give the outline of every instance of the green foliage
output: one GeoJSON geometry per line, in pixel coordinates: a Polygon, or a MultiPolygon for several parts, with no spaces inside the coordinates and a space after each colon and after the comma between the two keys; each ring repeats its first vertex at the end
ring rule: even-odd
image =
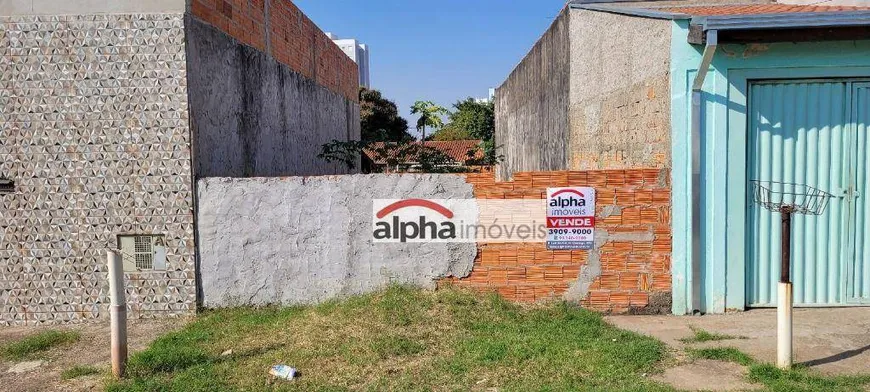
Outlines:
{"type": "Polygon", "coordinates": [[[414,139],[408,132],[408,124],[406,120],[400,116],[398,109],[395,103],[383,97],[382,93],[377,90],[372,90],[361,87],[359,92],[360,102],[361,132],[361,140],[365,142],[373,142],[377,141],[392,142],[408,141],[414,139]]]}
{"type": "Polygon", "coordinates": [[[24,338],[16,342],[11,343],[2,348],[2,353],[4,358],[15,360],[20,360],[29,358],[55,347],[73,343],[79,340],[81,336],[80,332],[72,331],[66,331],[48,330],[24,338]]]}
{"type": "Polygon", "coordinates": [[[472,98],[468,98],[454,104],[455,111],[452,112],[449,119],[450,123],[445,128],[454,128],[463,130],[469,135],[471,139],[488,140],[493,140],[495,129],[494,102],[478,102],[472,98]]]}
{"type": "Polygon", "coordinates": [[[417,142],[390,142],[378,143],[354,141],[343,141],[333,140],[332,142],[322,145],[322,150],[318,157],[329,162],[339,162],[345,165],[349,169],[354,169],[364,150],[368,151],[369,155],[376,161],[382,161],[390,170],[399,171],[413,170],[426,173],[442,173],[465,172],[468,168],[451,166],[452,159],[442,151],[417,142]],[[415,167],[403,167],[407,163],[415,163],[415,167]]]}
{"type": "Polygon", "coordinates": [[[334,139],[329,143],[321,145],[321,153],[318,154],[318,158],[323,159],[329,163],[336,162],[342,163],[350,170],[355,169],[360,161],[362,152],[369,144],[368,142],[354,141],[340,141],[334,139]]]}
{"type": "Polygon", "coordinates": [[[76,378],[100,373],[100,370],[92,366],[85,366],[77,365],[65,370],[61,374],[61,378],[64,380],[74,379],[76,378]]]}
{"type": "Polygon", "coordinates": [[[566,303],[522,308],[494,295],[448,289],[429,292],[395,285],[384,292],[332,301],[317,306],[284,310],[274,308],[207,311],[181,331],[163,337],[133,360],[136,370],[130,379],[109,385],[109,391],[198,391],[271,390],[294,391],[398,390],[471,390],[538,391],[591,390],[670,391],[642,375],[655,370],[666,354],[664,345],[654,339],[622,331],[604,322],[599,315],[566,303]],[[268,367],[281,363],[299,368],[300,378],[293,381],[268,380],[268,367]],[[219,353],[230,347],[235,354],[221,357],[219,353]],[[183,355],[178,351],[188,351],[196,354],[183,355]]]}
{"type": "Polygon", "coordinates": [[[468,140],[474,139],[471,135],[466,129],[455,126],[451,123],[446,125],[440,130],[431,135],[430,139],[434,141],[445,141],[468,140]]]}
{"type": "Polygon", "coordinates": [[[692,326],[690,328],[693,333],[692,337],[680,339],[681,342],[690,344],[691,343],[697,343],[713,341],[717,341],[739,339],[746,339],[745,337],[735,336],[723,334],[712,333],[702,329],[692,326]]]}
{"type": "Polygon", "coordinates": [[[443,121],[441,117],[450,114],[448,110],[430,101],[417,101],[411,108],[411,113],[419,116],[417,123],[417,129],[422,132],[421,140],[426,140],[426,129],[429,128],[435,129],[436,131],[443,127],[443,121]]]}

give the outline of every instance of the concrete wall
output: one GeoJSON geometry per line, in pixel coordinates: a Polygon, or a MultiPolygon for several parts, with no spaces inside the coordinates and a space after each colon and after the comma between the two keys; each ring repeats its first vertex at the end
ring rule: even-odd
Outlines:
{"type": "Polygon", "coordinates": [[[118,234],[164,234],[167,251],[167,269],[162,271],[143,271],[127,275],[128,316],[132,318],[190,314],[196,310],[191,164],[184,43],[183,13],[68,16],[26,16],[0,17],[0,144],[0,175],[16,181],[15,194],[0,195],[0,324],[61,323],[108,317],[106,249],[116,249],[118,234]]]}
{"type": "Polygon", "coordinates": [[[359,73],[357,64],[352,60],[309,18],[291,0],[257,0],[253,1],[205,0],[187,0],[190,5],[190,14],[215,27],[239,41],[269,55],[277,61],[334,92],[343,95],[353,101],[358,101],[359,73]]]}
{"type": "Polygon", "coordinates": [[[571,13],[570,39],[571,43],[570,106],[570,144],[569,167],[574,170],[597,169],[622,169],[642,167],[661,168],[670,167],[670,94],[669,90],[670,74],[671,21],[627,16],[608,13],[573,9],[571,13]]]}
{"type": "Polygon", "coordinates": [[[450,276],[464,277],[470,273],[476,250],[474,243],[440,244],[372,244],[372,199],[380,198],[472,198],[472,186],[459,175],[355,175],[353,176],[266,179],[262,178],[239,179],[217,178],[201,179],[198,184],[198,234],[200,241],[200,268],[205,307],[216,307],[248,305],[314,303],[341,296],[369,292],[397,282],[433,288],[437,279],[450,276]]]}
{"type": "Polygon", "coordinates": [[[237,177],[341,174],[349,172],[345,166],[337,163],[330,164],[317,157],[321,145],[334,140],[360,139],[359,104],[304,76],[259,50],[236,40],[217,28],[201,21],[197,17],[187,16],[186,22],[191,120],[193,130],[196,177],[237,177]]]}
{"type": "Polygon", "coordinates": [[[620,15],[576,9],[566,9],[496,92],[496,139],[506,159],[497,170],[498,177],[505,180],[518,171],[617,169],[644,167],[653,168],[670,168],[669,109],[670,21],[620,15]]]}
{"type": "Polygon", "coordinates": [[[568,159],[568,113],[571,47],[569,43],[569,14],[566,9],[557,18],[549,29],[497,90],[495,102],[496,144],[502,147],[500,151],[506,159],[497,169],[497,176],[501,179],[509,179],[514,172],[540,170],[558,170],[567,168],[568,159]]]}

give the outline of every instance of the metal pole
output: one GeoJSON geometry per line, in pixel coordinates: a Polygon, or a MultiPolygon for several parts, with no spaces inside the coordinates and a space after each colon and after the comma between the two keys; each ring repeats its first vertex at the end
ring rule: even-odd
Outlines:
{"type": "Polygon", "coordinates": [[[701,274],[702,262],[701,238],[703,233],[701,231],[702,214],[701,205],[701,141],[703,132],[702,115],[702,95],[704,82],[708,73],[718,46],[718,30],[711,30],[706,33],[706,44],[698,70],[692,85],[691,109],[691,195],[692,199],[691,222],[692,232],[691,297],[691,314],[699,314],[702,308],[701,297],[702,278],[701,274]]]}
{"type": "Polygon", "coordinates": [[[790,252],[791,220],[794,209],[789,206],[785,206],[780,209],[781,215],[781,275],[778,290],[778,298],[777,321],[778,330],[777,335],[777,366],[782,369],[790,369],[793,363],[793,286],[790,280],[790,252]]]}
{"type": "Polygon", "coordinates": [[[110,311],[111,323],[111,350],[112,370],[114,378],[120,378],[124,377],[126,368],[127,356],[126,304],[123,277],[123,265],[121,256],[116,251],[108,250],[108,268],[109,288],[111,299],[110,311]]]}

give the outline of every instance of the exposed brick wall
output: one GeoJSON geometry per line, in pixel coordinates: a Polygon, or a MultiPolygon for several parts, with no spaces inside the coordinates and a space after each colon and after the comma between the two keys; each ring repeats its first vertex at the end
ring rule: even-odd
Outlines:
{"type": "Polygon", "coordinates": [[[587,293],[581,293],[580,304],[596,310],[615,313],[654,311],[670,311],[668,300],[671,289],[671,218],[669,173],[660,169],[638,169],[634,170],[531,172],[516,173],[512,182],[496,182],[491,173],[467,174],[467,180],[475,186],[475,197],[483,199],[545,199],[547,187],[588,186],[596,188],[596,236],[606,235],[609,239],[596,249],[589,251],[571,250],[550,252],[543,243],[482,243],[471,274],[467,278],[446,280],[442,282],[485,291],[496,291],[508,299],[524,302],[548,300],[563,297],[577,281],[593,256],[600,262],[600,274],[591,281],[587,293]],[[661,309],[647,309],[651,304],[661,309]]]}
{"type": "Polygon", "coordinates": [[[280,62],[308,78],[356,102],[358,98],[359,75],[357,65],[347,56],[306,16],[290,0],[192,0],[191,13],[198,18],[228,34],[239,41],[271,55],[280,62]]]}

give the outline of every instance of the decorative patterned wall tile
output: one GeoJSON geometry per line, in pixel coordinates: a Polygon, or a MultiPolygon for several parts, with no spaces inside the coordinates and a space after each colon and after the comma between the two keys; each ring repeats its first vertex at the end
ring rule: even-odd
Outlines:
{"type": "Polygon", "coordinates": [[[183,14],[130,14],[120,15],[0,17],[0,175],[16,180],[16,193],[0,196],[0,325],[72,322],[107,317],[106,249],[115,248],[117,234],[142,233],[164,234],[167,241],[167,271],[134,273],[126,276],[130,318],[190,314],[196,310],[191,172],[183,14]]]}

